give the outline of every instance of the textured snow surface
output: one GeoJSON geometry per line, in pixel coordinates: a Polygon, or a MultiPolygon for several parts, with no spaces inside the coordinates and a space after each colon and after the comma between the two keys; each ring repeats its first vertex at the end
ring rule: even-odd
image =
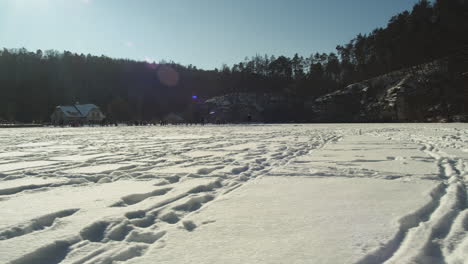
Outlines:
{"type": "Polygon", "coordinates": [[[200,213],[186,217],[185,223],[191,223],[194,230],[189,232],[182,228],[175,230],[167,235],[167,242],[159,242],[160,248],[148,252],[144,257],[135,260],[129,263],[193,263],[194,259],[199,263],[355,263],[367,253],[379,247],[381,242],[391,240],[399,228],[398,221],[401,215],[411,214],[416,208],[420,208],[431,202],[428,192],[434,188],[434,183],[428,181],[413,183],[375,179],[350,179],[336,177],[311,179],[306,177],[262,177],[246,184],[237,191],[215,202],[200,213]],[[216,248],[215,252],[208,251],[216,248]]]}
{"type": "Polygon", "coordinates": [[[0,263],[33,264],[81,263],[382,263],[468,263],[468,217],[466,184],[468,179],[468,124],[318,124],[311,125],[191,126],[94,128],[36,128],[0,130],[0,263]]]}

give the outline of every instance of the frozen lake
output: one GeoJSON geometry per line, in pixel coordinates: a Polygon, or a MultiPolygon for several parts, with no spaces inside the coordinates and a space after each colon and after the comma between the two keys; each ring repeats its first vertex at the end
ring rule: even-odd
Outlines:
{"type": "Polygon", "coordinates": [[[317,124],[313,125],[263,125],[76,128],[16,128],[0,130],[0,263],[48,263],[356,263],[468,263],[468,214],[467,203],[468,163],[468,124],[317,124]]]}

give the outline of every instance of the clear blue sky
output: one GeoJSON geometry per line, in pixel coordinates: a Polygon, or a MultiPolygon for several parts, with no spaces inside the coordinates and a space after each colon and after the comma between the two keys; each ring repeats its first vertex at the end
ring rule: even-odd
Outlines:
{"type": "Polygon", "coordinates": [[[29,50],[43,49],[69,50],[73,52],[141,60],[171,60],[185,65],[192,64],[200,68],[209,69],[219,67],[224,63],[231,65],[256,54],[283,55],[291,56],[297,53],[306,57],[315,52],[333,52],[336,45],[346,43],[359,33],[368,33],[377,27],[384,27],[392,15],[411,8],[418,0],[0,0],[0,47],[13,48],[25,47],[29,50]]]}

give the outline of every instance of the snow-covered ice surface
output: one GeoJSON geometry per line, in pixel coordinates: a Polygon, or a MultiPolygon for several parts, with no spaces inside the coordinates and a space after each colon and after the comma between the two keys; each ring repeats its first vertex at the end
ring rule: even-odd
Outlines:
{"type": "Polygon", "coordinates": [[[468,214],[467,203],[468,163],[468,124],[318,124],[310,125],[191,126],[94,128],[32,128],[0,130],[0,263],[33,264],[80,263],[361,263],[468,263],[468,214]]]}

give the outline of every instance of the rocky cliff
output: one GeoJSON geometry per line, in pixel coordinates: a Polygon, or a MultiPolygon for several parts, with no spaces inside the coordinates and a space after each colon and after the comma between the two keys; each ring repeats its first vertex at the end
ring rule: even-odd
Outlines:
{"type": "Polygon", "coordinates": [[[310,110],[314,122],[404,122],[467,121],[468,89],[466,81],[462,79],[462,74],[450,74],[448,68],[448,63],[445,59],[390,73],[368,80],[350,85],[342,89],[320,97],[308,104],[306,108],[310,110]]]}
{"type": "Polygon", "coordinates": [[[430,63],[390,73],[344,87],[344,88],[322,96],[318,98],[300,98],[282,95],[238,93],[215,97],[206,101],[207,113],[209,112],[209,121],[243,122],[248,120],[249,115],[254,121],[267,122],[433,122],[468,121],[468,75],[461,72],[455,73],[449,70],[448,60],[438,60],[430,63]]]}
{"type": "Polygon", "coordinates": [[[284,122],[295,119],[293,115],[296,111],[294,107],[301,104],[296,98],[268,93],[259,94],[247,93],[234,93],[212,98],[206,101],[205,104],[208,114],[208,121],[215,122],[219,121],[224,122],[245,122],[249,121],[260,122],[284,122]]]}

